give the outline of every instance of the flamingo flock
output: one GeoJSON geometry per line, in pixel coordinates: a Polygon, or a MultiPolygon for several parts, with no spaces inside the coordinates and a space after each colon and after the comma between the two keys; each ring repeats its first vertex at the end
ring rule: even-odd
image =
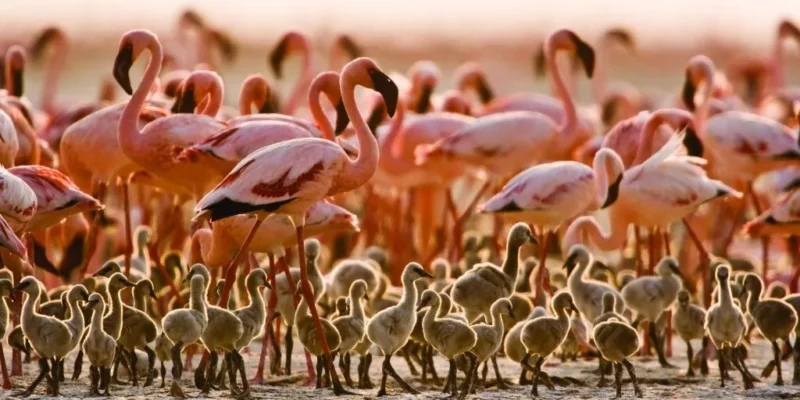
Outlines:
{"type": "Polygon", "coordinates": [[[0,83],[0,340],[3,397],[108,395],[247,398],[280,393],[296,397],[305,385],[340,396],[415,395],[437,389],[457,399],[491,397],[493,391],[521,397],[542,395],[594,397],[624,396],[622,374],[629,374],[633,397],[643,397],[655,382],[696,390],[690,397],[756,388],[763,397],[800,397],[800,109],[796,90],[784,77],[785,39],[800,40],[800,29],[789,19],[779,22],[772,56],[734,63],[722,70],[703,53],[686,60],[682,86],[661,100],[629,83],[607,83],[614,42],[636,55],[634,32],[612,26],[594,43],[572,28],[550,31],[533,58],[537,74],[549,77],[553,93],[496,93],[482,65],[467,61],[453,72],[454,90],[442,90],[444,75],[435,60],[417,60],[405,73],[385,67],[345,34],[331,40],[329,66],[317,71],[313,39],[295,29],[280,36],[265,59],[275,80],[255,71],[237,89],[223,83],[220,64],[234,61],[238,50],[233,37],[189,9],[167,36],[143,28],[123,32],[96,100],[81,103],[59,100],[58,82],[68,72],[69,34],[55,26],[45,28],[28,46],[16,44],[4,50],[0,83]],[[26,97],[28,62],[46,63],[38,105],[26,97]],[[282,99],[277,85],[288,76],[284,62],[293,56],[302,60],[288,99],[282,99]],[[593,104],[578,104],[576,81],[584,75],[591,81],[593,104]],[[224,104],[226,89],[238,93],[237,106],[224,104]],[[141,63],[145,71],[137,83],[130,74],[141,63]],[[590,372],[575,367],[588,361],[599,366],[590,372]]]}

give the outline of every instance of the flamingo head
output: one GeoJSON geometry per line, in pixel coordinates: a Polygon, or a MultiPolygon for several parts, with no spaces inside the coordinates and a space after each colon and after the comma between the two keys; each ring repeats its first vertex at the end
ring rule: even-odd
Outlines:
{"type": "Polygon", "coordinates": [[[177,105],[177,113],[193,113],[195,109],[203,100],[207,96],[214,92],[221,92],[222,80],[220,76],[215,72],[208,70],[196,70],[189,75],[183,83],[182,88],[177,105]]]}
{"type": "Polygon", "coordinates": [[[459,91],[464,92],[470,89],[475,89],[482,104],[486,104],[494,99],[494,94],[488,84],[485,72],[483,70],[480,65],[474,62],[467,62],[458,67],[454,74],[454,80],[459,91]]]}
{"type": "Polygon", "coordinates": [[[465,115],[471,115],[471,106],[469,102],[461,92],[456,90],[450,90],[442,95],[441,111],[465,115]]]}
{"type": "Polygon", "coordinates": [[[796,40],[800,41],[800,28],[791,21],[789,20],[784,20],[779,24],[778,31],[778,36],[782,38],[788,37],[792,37],[796,40]]]}
{"type": "Polygon", "coordinates": [[[710,93],[714,80],[714,64],[709,58],[703,55],[698,55],[691,58],[686,68],[685,78],[681,95],[683,103],[690,112],[696,109],[695,97],[697,89],[702,82],[708,87],[706,91],[710,93]]]}
{"type": "Polygon", "coordinates": [[[608,177],[607,181],[609,185],[607,188],[598,188],[601,190],[606,190],[606,196],[601,208],[606,208],[614,204],[617,200],[625,169],[624,164],[618,154],[609,148],[601,148],[596,154],[594,160],[593,169],[608,177]]]}
{"type": "Polygon", "coordinates": [[[583,67],[588,77],[592,77],[594,72],[595,62],[595,53],[592,47],[571,30],[563,29],[551,34],[547,39],[544,46],[546,56],[549,54],[554,54],[558,50],[567,50],[574,55],[583,67]]]}
{"type": "Polygon", "coordinates": [[[335,47],[343,52],[349,60],[351,60],[363,56],[363,49],[359,46],[356,43],[351,36],[345,34],[341,34],[337,39],[335,43],[335,47]]]}
{"type": "Polygon", "coordinates": [[[54,26],[50,26],[41,31],[34,41],[30,48],[31,57],[35,60],[39,60],[43,56],[45,51],[51,44],[59,41],[64,42],[66,41],[66,37],[63,31],[59,28],[54,26]]]}
{"type": "Polygon", "coordinates": [[[427,113],[430,109],[430,101],[434,91],[439,82],[441,73],[438,67],[434,62],[427,60],[421,60],[411,66],[408,73],[411,79],[414,98],[411,105],[414,105],[414,111],[418,113],[427,113]]]}
{"type": "Polygon", "coordinates": [[[636,43],[633,34],[629,30],[620,27],[616,27],[606,31],[603,36],[605,40],[617,42],[619,44],[627,50],[632,52],[635,51],[636,43]]]}
{"type": "Polygon", "coordinates": [[[196,28],[201,29],[205,27],[204,19],[200,16],[198,12],[192,9],[186,9],[181,15],[179,19],[179,24],[183,29],[190,28],[196,28]]]}
{"type": "Polygon", "coordinates": [[[307,54],[310,47],[308,38],[302,33],[295,31],[289,31],[283,35],[281,39],[276,46],[270,53],[268,62],[273,72],[278,79],[282,78],[282,65],[286,58],[299,51],[307,54]]]}
{"type": "Polygon", "coordinates": [[[129,74],[131,68],[133,64],[143,51],[158,40],[156,35],[152,31],[141,29],[129,31],[122,36],[113,68],[113,75],[115,79],[127,94],[132,95],[133,91],[129,74]]]}
{"type": "Polygon", "coordinates": [[[387,74],[382,71],[372,59],[366,57],[362,57],[352,61],[345,66],[341,75],[341,80],[348,80],[354,84],[363,86],[376,91],[381,94],[387,112],[390,117],[394,116],[398,103],[399,91],[396,85],[387,74]]]}
{"type": "Polygon", "coordinates": [[[336,114],[336,120],[335,135],[338,136],[346,129],[350,121],[349,117],[344,107],[339,83],[340,79],[339,73],[334,71],[326,71],[317,75],[312,82],[309,96],[318,96],[319,93],[323,93],[331,104],[335,104],[336,114]]]}
{"type": "MultiPolygon", "coordinates": [[[[21,97],[23,93],[23,74],[26,62],[25,49],[18,45],[13,45],[7,50],[5,58],[5,67],[10,73],[10,82],[8,82],[13,90],[10,94],[16,97],[21,97]]],[[[0,73],[4,73],[1,70],[0,73]]]]}

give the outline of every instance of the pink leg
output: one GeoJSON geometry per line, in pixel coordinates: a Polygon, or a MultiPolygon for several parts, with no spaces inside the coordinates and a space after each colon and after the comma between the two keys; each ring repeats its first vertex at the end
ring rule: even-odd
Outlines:
{"type": "MultiPolygon", "coordinates": [[[[20,320],[22,300],[22,296],[20,292],[15,291],[11,296],[13,300],[13,308],[12,317],[13,327],[19,326],[20,320]]],[[[11,372],[11,376],[22,376],[22,363],[21,352],[16,348],[12,348],[11,372]]],[[[22,279],[18,270],[17,270],[13,272],[14,282],[18,282],[22,279]]]]}
{"type": "Polygon", "coordinates": [[[125,275],[130,279],[131,258],[133,250],[132,237],[132,229],[130,215],[130,209],[129,186],[128,182],[125,180],[122,184],[123,201],[124,209],[125,239],[124,253],[125,269],[125,275]]]}
{"type": "MultiPolygon", "coordinates": [[[[313,362],[311,359],[310,354],[306,349],[304,352],[306,359],[308,374],[308,378],[304,385],[305,386],[315,386],[316,377],[316,373],[313,362]]],[[[279,262],[283,264],[284,269],[290,289],[294,293],[296,293],[296,285],[291,275],[287,264],[285,258],[282,258],[279,262]]],[[[300,299],[297,295],[293,298],[295,307],[298,306],[300,299]]],[[[276,328],[276,341],[280,336],[280,327],[279,324],[276,328]]],[[[304,246],[299,246],[303,249],[303,253],[299,254],[298,260],[304,260],[304,246]],[[299,257],[303,255],[303,259],[299,257]]],[[[304,270],[305,269],[301,268],[301,279],[304,270]]],[[[287,359],[291,357],[291,354],[286,354],[287,359]]],[[[288,251],[286,253],[288,257],[288,251]]]]}
{"type": "Polygon", "coordinates": [[[2,386],[4,390],[10,390],[12,387],[8,372],[6,367],[6,363],[4,353],[4,349],[2,343],[0,343],[0,367],[2,370],[2,374],[3,382],[2,386]]]}
{"type": "Polygon", "coordinates": [[[685,217],[683,221],[685,227],[690,238],[694,243],[700,254],[700,258],[699,273],[703,280],[702,287],[703,285],[703,304],[706,308],[710,307],[711,299],[711,291],[709,271],[710,256],[704,247],[698,236],[695,234],[685,217]]]}
{"type": "MultiPolygon", "coordinates": [[[[643,276],[643,262],[641,258],[641,234],[639,226],[634,226],[634,238],[635,274],[636,277],[639,277],[643,276]]],[[[647,335],[645,335],[644,340],[647,341],[647,335]]],[[[642,347],[647,348],[646,344],[642,347]]]]}
{"type": "Polygon", "coordinates": [[[225,272],[225,284],[221,295],[218,304],[221,308],[227,305],[231,290],[236,280],[236,271],[237,267],[242,260],[259,227],[262,224],[263,220],[260,216],[254,224],[236,255],[227,268],[225,272]]]}
{"type": "MultiPolygon", "coordinates": [[[[536,282],[534,299],[539,299],[541,291],[545,290],[544,284],[545,285],[546,263],[551,233],[549,230],[542,228],[542,239],[540,243],[539,265],[536,276],[536,282]]],[[[535,306],[547,306],[543,304],[535,304],[535,306]]]]}
{"type": "MultiPolygon", "coordinates": [[[[765,287],[770,284],[770,279],[768,275],[769,257],[769,252],[770,238],[767,234],[761,237],[762,261],[761,277],[764,282],[765,287]]],[[[762,209],[758,197],[752,188],[752,183],[748,183],[747,191],[751,198],[757,215],[761,215],[762,209]]]]}
{"type": "Polygon", "coordinates": [[[491,181],[486,181],[472,199],[465,210],[463,212],[455,221],[454,226],[454,236],[455,240],[460,241],[461,237],[460,233],[462,230],[463,225],[471,214],[477,203],[485,192],[488,190],[491,185],[491,181]]]}
{"type": "Polygon", "coordinates": [[[251,379],[251,383],[260,385],[263,384],[265,361],[270,344],[268,330],[273,329],[271,324],[273,317],[275,308],[277,301],[277,287],[275,275],[275,269],[274,256],[272,253],[268,254],[270,266],[268,273],[268,277],[272,290],[270,290],[270,294],[265,322],[265,329],[259,361],[255,376],[251,379]]]}

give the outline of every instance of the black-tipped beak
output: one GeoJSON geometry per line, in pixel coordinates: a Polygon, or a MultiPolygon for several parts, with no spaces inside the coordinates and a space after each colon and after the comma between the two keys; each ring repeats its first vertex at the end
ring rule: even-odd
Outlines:
{"type": "Polygon", "coordinates": [[[348,56],[350,60],[352,60],[361,57],[363,53],[363,51],[355,42],[350,36],[346,35],[339,36],[339,45],[344,49],[348,56]]]}
{"type": "Polygon", "coordinates": [[[545,76],[546,70],[546,60],[544,46],[542,43],[536,50],[533,57],[534,75],[537,78],[541,78],[545,76]]]}
{"type": "Polygon", "coordinates": [[[681,272],[678,266],[674,264],[670,264],[669,267],[672,272],[678,276],[682,278],[683,277],[681,272]]]}
{"type": "Polygon", "coordinates": [[[134,287],[135,285],[134,283],[126,279],[119,281],[126,287],[134,287]]]}
{"type": "Polygon", "coordinates": [[[494,94],[485,78],[481,77],[478,81],[476,85],[477,94],[482,104],[486,104],[490,102],[494,99],[494,94]]]}
{"type": "Polygon", "coordinates": [[[538,245],[538,239],[534,236],[532,232],[529,232],[528,235],[528,242],[534,245],[538,245]]]}
{"type": "Polygon", "coordinates": [[[430,85],[424,85],[422,89],[417,103],[414,108],[416,113],[420,114],[427,113],[430,109],[430,101],[434,91],[434,87],[430,85]]]}
{"type": "Polygon", "coordinates": [[[88,301],[89,297],[88,292],[83,292],[81,293],[81,297],[84,301],[88,301]]]}
{"type": "Polygon", "coordinates": [[[510,318],[515,319],[516,319],[515,314],[514,316],[513,310],[509,310],[509,313],[508,314],[510,318]]]}
{"type": "Polygon", "coordinates": [[[350,122],[350,119],[344,106],[344,102],[340,100],[336,107],[336,120],[335,135],[338,136],[346,129],[350,122]]]}
{"type": "Polygon", "coordinates": [[[595,62],[595,53],[592,47],[577,36],[573,32],[572,36],[572,40],[574,44],[578,58],[579,58],[588,77],[592,77],[594,72],[595,62]]]}
{"type": "Polygon", "coordinates": [[[259,109],[259,113],[266,114],[276,113],[279,112],[280,106],[277,96],[270,92],[265,100],[262,107],[259,109]]]}
{"type": "Polygon", "coordinates": [[[15,285],[12,289],[12,293],[14,292],[18,292],[22,291],[28,286],[28,282],[20,282],[19,284],[15,285]]]}
{"type": "Polygon", "coordinates": [[[704,147],[695,130],[688,126],[683,140],[683,144],[686,149],[689,156],[702,157],[704,153],[704,147]]]}
{"type": "Polygon", "coordinates": [[[132,95],[133,89],[131,85],[129,73],[133,63],[133,46],[131,43],[127,43],[121,47],[116,57],[113,68],[113,75],[115,79],[122,88],[128,95],[132,95]]]}
{"type": "Polygon", "coordinates": [[[24,81],[23,78],[23,72],[24,72],[22,68],[14,67],[11,72],[11,77],[14,89],[13,93],[9,93],[13,96],[18,97],[22,97],[23,93],[24,93],[23,88],[24,81]]]}
{"type": "Polygon", "coordinates": [[[694,101],[695,94],[697,88],[692,80],[690,71],[687,70],[684,82],[682,89],[682,100],[687,109],[688,110],[693,112],[696,108],[694,101]]]}
{"type": "Polygon", "coordinates": [[[566,270],[571,271],[577,263],[577,252],[571,254],[569,254],[567,258],[564,261],[563,268],[568,269],[566,270]]]}
{"type": "Polygon", "coordinates": [[[620,186],[624,174],[620,174],[614,182],[610,185],[608,189],[607,194],[605,201],[601,207],[602,210],[614,204],[618,198],[620,186]]]}
{"type": "Polygon", "coordinates": [[[375,69],[370,69],[369,74],[372,81],[374,89],[380,93],[386,106],[387,114],[391,117],[393,117],[397,107],[399,92],[396,85],[386,74],[379,70],[375,69]]]}
{"type": "Polygon", "coordinates": [[[177,113],[185,113],[190,114],[194,113],[194,111],[197,105],[195,97],[195,86],[190,84],[185,86],[183,90],[177,103],[177,113]]]}
{"type": "Polygon", "coordinates": [[[149,289],[149,296],[153,298],[153,299],[157,299],[157,296],[155,291],[151,286],[149,289]]]}
{"type": "Polygon", "coordinates": [[[606,35],[612,38],[623,46],[630,51],[634,51],[636,46],[634,45],[636,44],[633,35],[627,30],[620,28],[616,28],[611,30],[607,31],[606,35]]]}
{"type": "Polygon", "coordinates": [[[380,102],[376,102],[374,107],[371,112],[367,120],[367,125],[373,134],[375,135],[377,128],[384,119],[386,112],[386,107],[384,103],[380,102]]]}
{"type": "Polygon", "coordinates": [[[434,277],[432,274],[427,271],[426,271],[423,269],[421,267],[419,273],[424,277],[433,279],[434,277]]]}
{"type": "Polygon", "coordinates": [[[363,297],[363,298],[365,301],[369,301],[369,297],[368,294],[365,293],[363,297]]]}
{"type": "Polygon", "coordinates": [[[269,59],[269,63],[274,75],[279,79],[282,78],[282,66],[285,59],[288,53],[289,43],[288,37],[284,37],[278,45],[273,50],[270,54],[269,59]]]}

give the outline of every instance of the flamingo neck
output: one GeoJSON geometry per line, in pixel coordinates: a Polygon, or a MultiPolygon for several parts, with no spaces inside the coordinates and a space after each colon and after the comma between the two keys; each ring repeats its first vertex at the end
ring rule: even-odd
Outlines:
{"type": "Polygon", "coordinates": [[[596,204],[598,207],[604,203],[608,194],[608,190],[610,181],[608,174],[608,170],[606,166],[608,157],[606,151],[602,151],[597,154],[593,163],[593,170],[595,178],[596,196],[596,204]]]}
{"type": "Polygon", "coordinates": [[[335,141],[335,137],[332,125],[328,117],[322,108],[320,99],[322,92],[322,85],[318,84],[315,81],[309,89],[308,98],[309,109],[314,120],[318,125],[323,138],[328,140],[335,141]]]}
{"type": "Polygon", "coordinates": [[[730,307],[734,307],[730,284],[730,280],[726,279],[725,281],[720,283],[719,300],[718,299],[719,304],[730,307]]]}
{"type": "Polygon", "coordinates": [[[559,127],[562,136],[567,137],[571,137],[575,132],[577,128],[577,113],[575,104],[571,94],[565,83],[564,79],[556,61],[558,50],[557,46],[548,46],[547,51],[547,60],[550,73],[553,79],[554,88],[557,96],[562,102],[565,114],[564,119],[559,127]]]}
{"type": "Polygon", "coordinates": [[[501,317],[499,309],[491,309],[491,319],[490,324],[495,332],[498,332],[501,337],[504,330],[504,326],[502,317],[501,317]]]}
{"type": "Polygon", "coordinates": [[[33,289],[35,293],[29,293],[23,304],[22,311],[22,316],[21,320],[25,321],[33,317],[37,314],[35,310],[36,305],[38,302],[41,295],[41,289],[37,287],[33,289]]]}
{"type": "Polygon", "coordinates": [[[401,135],[405,114],[405,106],[399,103],[395,115],[390,124],[388,133],[385,136],[380,145],[380,157],[379,161],[386,172],[393,174],[399,174],[408,171],[408,165],[404,163],[401,155],[402,149],[403,135],[401,135]]]}
{"type": "Polygon", "coordinates": [[[418,296],[418,292],[416,287],[414,283],[414,279],[409,278],[411,277],[404,276],[402,280],[403,286],[403,292],[400,300],[398,304],[401,308],[406,308],[412,311],[417,302],[418,296]]]}
{"type": "Polygon", "coordinates": [[[647,120],[640,134],[639,143],[633,163],[629,166],[629,168],[642,162],[642,161],[650,156],[647,152],[648,147],[652,145],[655,136],[658,129],[665,121],[664,114],[657,112],[652,114],[647,120]]]}
{"type": "Polygon", "coordinates": [[[201,114],[212,117],[215,117],[221,108],[224,91],[222,83],[219,79],[215,79],[212,85],[209,93],[207,97],[208,99],[204,108],[201,114]]]}
{"type": "Polygon", "coordinates": [[[147,302],[145,298],[146,294],[143,290],[134,290],[133,304],[134,308],[141,311],[145,313],[147,312],[147,302]]]}
{"type": "MultiPolygon", "coordinates": [[[[618,218],[612,206],[609,218],[611,222],[610,231],[607,233],[603,231],[598,222],[594,217],[582,217],[574,222],[570,227],[566,235],[566,243],[577,243],[582,242],[581,237],[586,233],[593,245],[605,251],[608,251],[620,248],[625,241],[627,234],[626,230],[627,224],[622,218],[618,218]]],[[[577,271],[582,274],[582,269],[577,271]]]]}
{"type": "Polygon", "coordinates": [[[781,89],[784,85],[784,66],[783,68],[784,61],[783,38],[780,32],[779,32],[773,45],[771,64],[771,77],[770,81],[771,83],[770,91],[773,92],[781,89]]]}
{"type": "Polygon", "coordinates": [[[299,106],[308,86],[312,79],[312,71],[310,50],[307,43],[304,43],[301,47],[301,55],[302,59],[301,74],[294,87],[291,95],[282,112],[284,114],[289,115],[293,115],[299,106]]]}
{"type": "Polygon", "coordinates": [[[258,285],[257,286],[255,283],[247,285],[247,290],[249,302],[249,307],[254,310],[258,312],[264,312],[265,308],[264,305],[264,301],[259,291],[258,285]]]}
{"type": "MultiPolygon", "coordinates": [[[[606,63],[607,59],[606,55],[609,45],[608,40],[601,40],[599,51],[595,51],[595,64],[591,83],[593,100],[597,104],[602,104],[607,88],[607,78],[606,63]]],[[[575,93],[575,82],[577,79],[577,74],[571,74],[573,85],[571,93],[575,93]]]]}
{"type": "Polygon", "coordinates": [[[365,313],[361,303],[361,298],[357,297],[352,292],[350,295],[350,303],[351,307],[350,316],[355,317],[355,318],[363,321],[366,318],[365,313]]]}
{"type": "MultiPolygon", "coordinates": [[[[103,320],[103,316],[105,313],[105,305],[104,303],[99,306],[99,309],[95,309],[91,317],[90,324],[90,331],[97,332],[102,331],[103,327],[102,328],[103,320]]],[[[80,311],[79,314],[83,314],[80,311]]],[[[72,312],[72,310],[69,311],[72,312]]]]}
{"type": "Polygon", "coordinates": [[[437,296],[435,296],[423,318],[423,329],[430,330],[432,326],[435,322],[438,314],[440,313],[441,303],[437,296]]]}
{"type": "Polygon", "coordinates": [[[749,291],[747,306],[747,312],[752,313],[759,304],[760,299],[763,289],[763,284],[759,284],[749,291]]]}
{"type": "Polygon", "coordinates": [[[356,84],[350,74],[345,74],[340,77],[340,88],[345,109],[350,119],[359,143],[359,153],[355,160],[347,160],[337,182],[337,187],[340,193],[360,187],[373,176],[378,162],[379,154],[378,144],[365,122],[359,111],[355,98],[355,92],[356,84]]]}
{"type": "Polygon", "coordinates": [[[195,232],[195,233],[192,237],[190,251],[190,262],[193,264],[197,262],[214,267],[210,265],[210,254],[213,247],[212,230],[207,228],[201,228],[195,232]]]}
{"type": "Polygon", "coordinates": [[[58,38],[53,43],[53,54],[49,61],[45,75],[43,84],[41,101],[42,107],[48,114],[53,115],[57,112],[56,108],[55,95],[60,77],[61,73],[63,69],[68,51],[68,42],[63,38],[58,38]]]}
{"type": "Polygon", "coordinates": [[[71,299],[68,303],[71,316],[69,321],[69,325],[77,328],[76,331],[82,331],[85,326],[85,321],[84,316],[82,311],[78,305],[76,300],[71,299]]]}
{"type": "Polygon", "coordinates": [[[136,90],[124,108],[121,115],[118,127],[118,140],[122,149],[127,153],[135,153],[138,149],[141,133],[138,126],[138,119],[151,89],[156,80],[161,68],[163,60],[163,56],[161,44],[155,38],[150,38],[147,47],[151,54],[143,77],[136,90]]]}

